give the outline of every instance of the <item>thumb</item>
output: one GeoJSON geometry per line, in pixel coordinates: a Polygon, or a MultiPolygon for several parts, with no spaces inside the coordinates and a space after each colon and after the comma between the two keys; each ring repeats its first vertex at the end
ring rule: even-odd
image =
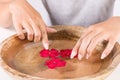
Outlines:
{"type": "Polygon", "coordinates": [[[57,32],[57,30],[49,27],[46,28],[46,29],[48,33],[52,33],[57,32]]]}

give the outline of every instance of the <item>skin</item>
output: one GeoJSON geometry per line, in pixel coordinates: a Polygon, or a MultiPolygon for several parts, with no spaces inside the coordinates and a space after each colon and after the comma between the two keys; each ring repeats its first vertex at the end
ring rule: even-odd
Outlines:
{"type": "Polygon", "coordinates": [[[116,42],[119,40],[120,36],[120,30],[119,32],[120,28],[120,17],[113,17],[103,22],[96,24],[95,24],[91,26],[87,29],[84,31],[84,33],[78,41],[73,49],[71,56],[72,59],[78,52],[79,56],[78,54],[78,59],[80,60],[85,56],[87,60],[91,55],[93,50],[98,42],[100,42],[104,40],[108,41],[108,43],[106,47],[101,56],[101,59],[103,59],[108,56],[111,51],[113,48],[116,42]]]}
{"type": "MultiPolygon", "coordinates": [[[[20,39],[24,39],[25,38],[24,34],[23,29],[26,31],[28,40],[34,40],[34,42],[39,42],[41,39],[45,48],[47,49],[49,48],[49,44],[47,36],[47,32],[55,32],[57,31],[51,28],[46,27],[46,25],[43,20],[40,14],[25,0],[0,0],[0,25],[8,27],[12,25],[14,26],[17,32],[18,36],[20,39]]],[[[107,46],[103,53],[102,54],[101,59],[104,59],[110,53],[118,39],[120,38],[120,17],[112,17],[106,21],[96,24],[89,26],[89,28],[85,30],[83,35],[82,36],[77,42],[72,51],[71,58],[73,58],[76,54],[80,54],[78,56],[79,61],[80,60],[85,56],[87,60],[91,55],[93,50],[98,42],[105,40],[109,41],[108,42],[107,46]]]]}
{"type": "MultiPolygon", "coordinates": [[[[4,22],[1,21],[0,23],[3,25],[5,25],[7,22],[6,21],[9,21],[8,23],[10,24],[6,26],[9,27],[9,25],[14,25],[15,28],[17,32],[18,36],[20,39],[24,39],[25,38],[24,34],[23,29],[27,32],[27,36],[28,40],[32,41],[33,39],[35,43],[36,42],[40,42],[38,41],[42,40],[42,42],[45,48],[48,49],[49,42],[48,41],[47,32],[56,32],[56,30],[51,28],[46,27],[46,25],[43,20],[40,14],[25,0],[5,0],[5,1],[1,0],[1,3],[5,2],[4,3],[5,5],[3,6],[7,5],[6,6],[7,11],[4,11],[4,14],[8,13],[7,14],[9,15],[7,15],[1,18],[5,19],[4,18],[7,20],[4,20],[4,22]],[[11,16],[11,18],[9,18],[9,20],[8,19],[8,17],[9,17],[11,16]],[[7,16],[7,18],[5,17],[7,16]],[[6,5],[5,3],[6,2],[6,5]],[[11,22],[13,23],[10,23],[11,22]]],[[[3,8],[2,6],[1,10],[3,8]]],[[[0,17],[2,16],[1,14],[0,17]]],[[[2,3],[1,5],[3,5],[2,3]]]]}
{"type": "Polygon", "coordinates": [[[0,3],[3,3],[1,4],[6,3],[4,4],[9,3],[15,0],[0,0],[0,3]]]}

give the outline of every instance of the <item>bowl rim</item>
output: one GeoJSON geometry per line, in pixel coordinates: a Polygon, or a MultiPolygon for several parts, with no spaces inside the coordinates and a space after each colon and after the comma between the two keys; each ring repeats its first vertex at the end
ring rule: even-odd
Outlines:
{"type": "MultiPolygon", "coordinates": [[[[12,40],[12,39],[17,37],[18,39],[17,34],[16,34],[9,36],[9,37],[0,43],[0,65],[4,70],[4,71],[11,75],[12,77],[13,75],[19,77],[23,77],[24,75],[24,78],[31,78],[29,79],[33,78],[32,79],[40,80],[43,79],[41,80],[45,79],[47,78],[42,77],[44,78],[40,77],[34,76],[27,74],[21,72],[16,70],[17,69],[14,69],[7,65],[7,64],[2,58],[2,53],[1,49],[2,51],[2,46],[7,42],[10,40],[12,40]],[[6,70],[7,71],[5,71],[5,70],[6,70]]],[[[93,74],[89,76],[79,77],[81,78],[77,77],[79,78],[73,78],[76,79],[84,79],[88,78],[88,80],[99,79],[103,76],[108,76],[113,70],[112,68],[111,71],[108,71],[104,70],[99,72],[95,74],[93,74]],[[99,74],[99,76],[95,77],[95,76],[99,74]],[[105,72],[106,72],[106,73],[105,74],[105,72]],[[108,73],[107,74],[107,72],[108,72],[108,73]]],[[[71,79],[60,79],[63,80],[73,80],[71,79]]],[[[54,26],[53,27],[53,28],[57,26],[61,26],[62,25],[58,25],[54,26]]],[[[64,26],[67,27],[72,27],[70,26],[64,26]]],[[[73,26],[76,27],[81,27],[79,26],[73,26]]],[[[57,79],[51,79],[54,80],[59,80],[57,79]]],[[[47,80],[52,80],[50,79],[49,79],[47,80]]],[[[83,26],[82,28],[84,29],[83,26]]]]}

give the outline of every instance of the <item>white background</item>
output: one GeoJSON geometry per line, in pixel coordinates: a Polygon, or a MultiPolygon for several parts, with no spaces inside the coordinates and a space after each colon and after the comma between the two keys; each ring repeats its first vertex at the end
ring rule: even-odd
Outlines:
{"type": "MultiPolygon", "coordinates": [[[[120,80],[120,64],[117,69],[115,70],[115,72],[113,72],[113,74],[107,80],[120,80]]],[[[115,5],[115,3],[114,16],[120,16],[120,0],[117,0],[115,5]]],[[[13,80],[2,70],[2,68],[0,67],[0,80],[13,80]]],[[[2,39],[0,39],[0,43],[3,38],[2,39]]],[[[35,3],[35,1],[32,2],[35,3]]],[[[4,31],[4,30],[1,30],[1,31],[4,31]]],[[[0,32],[0,33],[2,33],[2,32],[0,32]]],[[[5,35],[8,36],[8,35],[5,35]]],[[[1,38],[1,36],[0,37],[1,38]]],[[[37,7],[38,8],[38,7],[37,7]]],[[[1,34],[0,34],[1,35],[1,34]]]]}

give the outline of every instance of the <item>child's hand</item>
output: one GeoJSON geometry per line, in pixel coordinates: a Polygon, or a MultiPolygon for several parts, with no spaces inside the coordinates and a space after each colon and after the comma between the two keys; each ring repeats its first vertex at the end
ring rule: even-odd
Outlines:
{"type": "Polygon", "coordinates": [[[114,17],[104,22],[90,26],[88,29],[86,29],[84,33],[78,41],[74,48],[73,49],[71,56],[72,59],[78,52],[79,56],[78,54],[78,59],[80,60],[86,55],[87,60],[91,55],[93,50],[98,42],[100,42],[104,40],[107,40],[108,42],[107,46],[106,47],[101,56],[101,59],[103,59],[107,56],[108,56],[111,51],[113,48],[115,44],[120,37],[120,17],[114,17]]]}
{"type": "Polygon", "coordinates": [[[56,30],[49,28],[47,28],[39,13],[25,0],[16,0],[10,4],[10,11],[12,15],[13,24],[15,28],[20,39],[24,39],[25,37],[23,33],[23,29],[25,29],[27,33],[27,37],[29,41],[30,39],[30,41],[34,39],[34,42],[37,42],[41,40],[42,37],[42,40],[43,44],[46,49],[48,48],[48,43],[47,32],[52,32],[56,31],[56,30]]]}

